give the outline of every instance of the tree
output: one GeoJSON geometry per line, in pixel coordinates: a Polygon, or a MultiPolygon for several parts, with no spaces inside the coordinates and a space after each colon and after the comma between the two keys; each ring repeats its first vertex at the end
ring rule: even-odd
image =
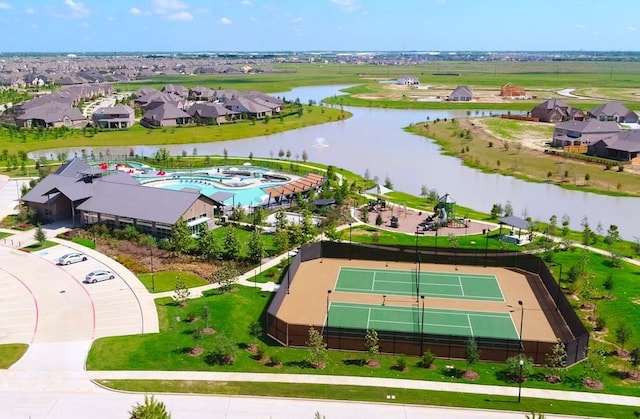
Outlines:
{"type": "Polygon", "coordinates": [[[145,395],[144,402],[143,404],[137,403],[136,404],[129,413],[129,419],[171,419],[170,413],[168,412],[164,403],[155,399],[154,395],[149,396],[145,395]]]}
{"type": "Polygon", "coordinates": [[[428,195],[428,190],[427,186],[423,184],[422,186],[421,184],[420,196],[424,198],[426,198],[428,195]]]}
{"type": "Polygon", "coordinates": [[[587,217],[584,217],[581,222],[581,226],[583,227],[582,238],[582,244],[586,246],[590,245],[592,243],[593,237],[593,232],[590,228],[589,223],[587,217]]]}
{"type": "Polygon", "coordinates": [[[565,344],[559,338],[556,343],[551,348],[551,352],[546,355],[545,362],[545,366],[556,373],[562,371],[566,366],[567,353],[565,344]]]}
{"type": "Polygon", "coordinates": [[[178,275],[176,278],[176,283],[173,298],[178,305],[182,307],[186,306],[188,299],[190,295],[190,291],[187,285],[185,280],[178,275]]]}
{"type": "Polygon", "coordinates": [[[37,244],[41,245],[46,241],[47,237],[45,232],[40,224],[39,223],[34,234],[34,239],[39,243],[37,244]]]}
{"type": "Polygon", "coordinates": [[[308,333],[308,340],[306,343],[308,347],[309,355],[309,360],[312,366],[317,369],[321,369],[324,368],[326,361],[328,357],[327,348],[322,335],[318,330],[313,327],[310,327],[308,333]]]}
{"type": "Polygon", "coordinates": [[[191,231],[187,224],[186,220],[181,217],[174,225],[172,229],[171,243],[175,251],[182,253],[188,252],[192,242],[191,231]]]}
{"type": "Polygon", "coordinates": [[[210,261],[219,259],[221,255],[221,251],[220,244],[213,229],[205,229],[200,235],[199,240],[197,240],[198,248],[200,252],[206,259],[210,261]]]}
{"type": "Polygon", "coordinates": [[[376,218],[375,222],[376,226],[381,226],[383,223],[383,219],[381,214],[379,212],[376,217],[376,218]]]}
{"type": "Polygon", "coordinates": [[[265,248],[262,237],[259,230],[255,229],[252,233],[249,240],[248,245],[248,257],[250,262],[254,264],[261,264],[262,259],[265,255],[265,248]]]}
{"type": "Polygon", "coordinates": [[[393,189],[393,184],[388,174],[385,177],[384,183],[384,187],[388,188],[389,189],[393,189]]]}
{"type": "Polygon", "coordinates": [[[308,154],[305,149],[304,151],[303,149],[302,156],[302,160],[306,163],[308,159],[308,154]]]}
{"type": "Polygon", "coordinates": [[[368,223],[369,221],[369,212],[368,207],[365,206],[360,209],[360,221],[362,221],[364,223],[368,223]]]}
{"type": "Polygon", "coordinates": [[[603,287],[608,293],[608,295],[611,295],[611,291],[613,290],[614,286],[614,279],[613,274],[609,273],[605,279],[603,283],[603,287]]]}
{"type": "Polygon", "coordinates": [[[377,332],[373,329],[367,329],[365,336],[365,348],[367,352],[368,357],[367,362],[369,363],[376,362],[377,357],[380,353],[379,348],[379,340],[377,332]]]}
{"type": "Polygon", "coordinates": [[[474,338],[469,338],[466,344],[465,351],[465,359],[467,363],[467,371],[471,371],[472,366],[479,361],[480,352],[477,346],[477,343],[474,338]]]}
{"type": "Polygon", "coordinates": [[[229,264],[227,264],[210,276],[211,282],[217,283],[221,284],[219,288],[220,292],[225,293],[231,291],[235,285],[238,279],[238,273],[235,267],[229,264]]]}
{"type": "Polygon", "coordinates": [[[214,364],[225,365],[232,365],[235,361],[235,354],[237,347],[236,343],[226,336],[219,333],[214,336],[211,343],[211,349],[207,357],[207,361],[214,364]]]}
{"type": "Polygon", "coordinates": [[[613,248],[615,244],[619,241],[620,241],[620,234],[618,229],[618,225],[610,225],[607,231],[604,241],[609,247],[611,253],[612,252],[613,254],[613,248]]]}
{"type": "Polygon", "coordinates": [[[633,331],[626,322],[622,322],[618,328],[616,328],[614,333],[615,337],[615,341],[619,344],[622,351],[624,351],[624,347],[632,335],[633,331]]]}
{"type": "Polygon", "coordinates": [[[507,201],[504,208],[504,216],[507,217],[512,216],[514,212],[513,209],[513,207],[510,201],[507,201]]]}
{"type": "Polygon", "coordinates": [[[370,172],[368,168],[366,168],[364,172],[364,176],[363,174],[364,179],[368,180],[369,178],[370,180],[370,172]]]}
{"type": "Polygon", "coordinates": [[[505,374],[511,381],[516,382],[522,382],[526,381],[527,377],[531,375],[534,371],[533,359],[522,354],[516,356],[510,357],[506,360],[505,365],[505,374]],[[522,366],[519,364],[522,359],[522,366]]]}
{"type": "Polygon", "coordinates": [[[640,348],[637,347],[630,351],[630,360],[631,366],[635,369],[637,369],[640,364],[640,348]]]}
{"type": "Polygon", "coordinates": [[[223,155],[225,162],[228,158],[228,152],[226,148],[224,148],[223,151],[223,155]]]}
{"type": "Polygon", "coordinates": [[[555,235],[557,227],[558,219],[556,215],[552,215],[550,218],[549,222],[549,226],[548,233],[551,235],[555,235]]]}
{"type": "Polygon", "coordinates": [[[568,215],[564,214],[562,217],[561,222],[562,228],[561,232],[562,236],[567,236],[567,235],[569,232],[570,218],[568,215]]]}
{"type": "Polygon", "coordinates": [[[252,344],[255,344],[260,337],[261,337],[263,333],[263,329],[262,326],[259,321],[255,321],[251,322],[248,329],[248,333],[252,344]]]}
{"type": "Polygon", "coordinates": [[[226,232],[223,243],[223,258],[226,260],[238,260],[240,255],[240,245],[236,230],[234,226],[229,226],[226,232]]]}
{"type": "Polygon", "coordinates": [[[279,253],[283,253],[287,251],[290,247],[289,235],[287,229],[280,229],[276,231],[273,241],[276,248],[279,253]]]}
{"type": "Polygon", "coordinates": [[[490,214],[492,219],[496,219],[502,214],[503,210],[502,206],[498,203],[494,204],[493,204],[490,214]]]}

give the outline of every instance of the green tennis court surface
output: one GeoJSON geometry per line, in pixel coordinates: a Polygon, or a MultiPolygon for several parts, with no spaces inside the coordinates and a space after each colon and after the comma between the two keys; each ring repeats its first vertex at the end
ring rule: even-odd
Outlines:
{"type": "MultiPolygon", "coordinates": [[[[506,313],[429,309],[424,309],[424,334],[431,334],[450,335],[518,340],[518,333],[510,315],[506,313]]],[[[401,332],[420,333],[420,325],[422,321],[422,308],[415,307],[380,306],[332,302],[329,309],[328,318],[328,326],[332,328],[339,327],[370,330],[370,329],[401,332]]]]}
{"type": "MultiPolygon", "coordinates": [[[[496,277],[492,275],[485,275],[431,272],[420,272],[419,279],[419,294],[429,297],[464,299],[486,301],[505,301],[496,277]]],[[[416,295],[416,271],[376,269],[341,267],[335,287],[336,291],[380,294],[389,295],[416,295]]]]}

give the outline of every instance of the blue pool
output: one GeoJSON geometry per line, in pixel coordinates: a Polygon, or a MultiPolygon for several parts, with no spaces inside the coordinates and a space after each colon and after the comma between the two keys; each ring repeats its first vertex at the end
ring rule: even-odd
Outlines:
{"type": "Polygon", "coordinates": [[[199,189],[202,194],[209,196],[217,192],[224,192],[236,194],[223,201],[227,205],[255,206],[266,202],[268,196],[262,189],[277,185],[279,183],[262,183],[258,185],[235,187],[224,187],[218,184],[214,185],[204,180],[184,178],[178,179],[169,179],[151,182],[152,187],[159,187],[172,190],[193,189],[199,189]]]}

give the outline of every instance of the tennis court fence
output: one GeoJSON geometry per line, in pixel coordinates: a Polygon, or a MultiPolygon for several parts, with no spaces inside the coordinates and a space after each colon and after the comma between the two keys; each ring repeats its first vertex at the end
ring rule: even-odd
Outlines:
{"type": "MultiPolygon", "coordinates": [[[[315,242],[301,247],[291,264],[289,278],[293,281],[300,263],[320,258],[346,258],[367,260],[433,263],[478,266],[492,266],[513,269],[524,273],[537,298],[545,315],[565,346],[567,354],[567,365],[571,365],[585,358],[589,342],[589,333],[545,264],[538,256],[516,252],[443,248],[431,249],[397,246],[378,246],[336,242],[315,242]]],[[[381,352],[396,354],[421,355],[427,348],[440,357],[451,358],[463,358],[468,338],[460,336],[378,331],[381,352]]],[[[274,339],[286,346],[305,347],[310,326],[288,323],[278,318],[277,313],[286,296],[290,281],[279,289],[267,312],[267,332],[274,339]]],[[[366,330],[311,325],[322,332],[329,349],[364,351],[366,330]]],[[[476,338],[482,360],[504,362],[507,358],[519,354],[519,340],[476,338]]],[[[522,351],[538,364],[543,364],[555,342],[522,340],[522,351]]]]}

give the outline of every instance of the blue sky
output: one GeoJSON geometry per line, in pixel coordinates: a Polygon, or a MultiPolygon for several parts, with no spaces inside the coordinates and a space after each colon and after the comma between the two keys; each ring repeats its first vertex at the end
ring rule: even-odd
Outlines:
{"type": "Polygon", "coordinates": [[[438,51],[562,50],[635,51],[640,49],[640,23],[637,18],[637,0],[610,0],[606,2],[591,0],[364,0],[0,0],[0,52],[173,51],[277,51],[332,50],[369,51],[398,50],[438,51]]]}

